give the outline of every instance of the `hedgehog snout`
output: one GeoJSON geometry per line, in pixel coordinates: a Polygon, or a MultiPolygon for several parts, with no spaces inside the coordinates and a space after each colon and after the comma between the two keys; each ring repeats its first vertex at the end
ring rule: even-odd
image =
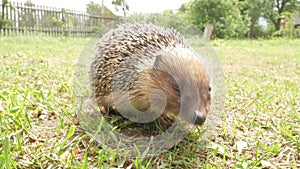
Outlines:
{"type": "Polygon", "coordinates": [[[194,124],[201,125],[203,125],[204,121],[205,123],[206,118],[204,114],[204,113],[201,112],[197,110],[194,112],[195,116],[195,120],[194,124]]]}

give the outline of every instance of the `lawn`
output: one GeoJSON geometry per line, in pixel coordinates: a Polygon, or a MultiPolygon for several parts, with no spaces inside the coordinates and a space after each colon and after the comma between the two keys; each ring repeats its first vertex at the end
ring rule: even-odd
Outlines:
{"type": "Polygon", "coordinates": [[[75,104],[72,98],[73,72],[78,57],[89,39],[85,38],[37,36],[12,36],[6,37],[0,36],[0,47],[0,168],[127,168],[268,168],[300,168],[300,40],[288,40],[284,39],[270,40],[219,40],[211,42],[222,63],[226,79],[227,89],[224,111],[220,112],[222,117],[212,136],[204,143],[198,141],[199,133],[191,133],[178,145],[171,150],[149,159],[143,159],[139,157],[135,159],[128,159],[113,152],[103,150],[81,129],[80,124],[75,114],[75,104]]]}

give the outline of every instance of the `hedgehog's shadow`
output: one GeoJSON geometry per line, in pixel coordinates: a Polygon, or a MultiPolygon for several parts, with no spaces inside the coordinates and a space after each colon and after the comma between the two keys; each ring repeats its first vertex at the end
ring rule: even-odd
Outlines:
{"type": "MultiPolygon", "coordinates": [[[[146,156],[146,157],[142,159],[143,163],[152,162],[150,163],[155,163],[156,165],[165,163],[165,160],[171,158],[169,157],[175,158],[179,158],[183,157],[186,158],[185,154],[186,155],[188,155],[188,158],[193,159],[197,159],[196,164],[194,162],[195,167],[199,167],[199,165],[204,164],[208,159],[209,158],[208,154],[208,149],[205,145],[208,143],[204,142],[200,142],[196,143],[190,139],[197,140],[196,136],[189,136],[184,138],[183,139],[183,140],[179,143],[161,153],[156,156],[146,156]]],[[[173,168],[186,168],[186,161],[182,164],[178,163],[178,161],[170,161],[173,168]]],[[[133,164],[136,160],[136,158],[126,158],[125,162],[124,167],[128,167],[133,164]]]]}
{"type": "Polygon", "coordinates": [[[110,125],[115,126],[119,128],[121,133],[127,136],[132,137],[147,137],[156,136],[162,133],[167,131],[174,123],[175,122],[170,120],[170,123],[164,123],[162,124],[160,120],[156,120],[148,123],[137,123],[125,118],[117,111],[113,109],[111,109],[107,111],[107,115],[103,116],[112,124],[110,125]]]}
{"type": "MultiPolygon", "coordinates": [[[[125,155],[127,159],[132,159],[141,158],[138,154],[139,151],[142,154],[148,150],[149,146],[152,148],[142,159],[149,159],[157,157],[155,156],[160,156],[166,153],[171,153],[171,154],[175,152],[186,151],[187,147],[191,149],[189,151],[199,151],[204,149],[199,149],[200,143],[196,141],[199,140],[198,136],[194,134],[190,134],[183,130],[177,130],[176,126],[177,125],[169,126],[160,125],[159,121],[155,121],[147,123],[136,123],[129,120],[123,117],[120,113],[113,109],[111,109],[102,114],[100,111],[95,111],[85,114],[85,119],[82,124],[86,124],[87,133],[92,136],[98,142],[100,147],[106,149],[111,150],[117,152],[123,156],[125,155]],[[170,138],[166,137],[161,133],[169,133],[170,138]],[[123,154],[127,150],[129,154],[123,154]],[[98,127],[104,124],[101,129],[98,127]],[[176,136],[172,135],[173,133],[177,134],[176,136]],[[103,119],[105,123],[102,123],[103,119]],[[172,130],[176,130],[174,133],[172,130]],[[122,134],[121,138],[119,134],[122,134]],[[198,147],[195,150],[195,146],[198,147]],[[117,138],[117,140],[113,139],[117,138]],[[136,151],[136,147],[138,150],[136,151]]],[[[203,152],[200,152],[201,156],[204,156],[203,152]]]]}
{"type": "MultiPolygon", "coordinates": [[[[170,123],[165,123],[161,124],[159,119],[152,122],[146,123],[136,123],[124,118],[123,117],[119,112],[113,109],[110,109],[108,113],[110,118],[113,119],[113,118],[117,118],[120,120],[112,122],[114,126],[116,126],[120,127],[120,131],[124,134],[129,135],[127,136],[142,137],[147,137],[156,136],[164,132],[172,132],[177,129],[178,129],[176,125],[171,125],[175,123],[175,120],[170,123]]],[[[179,140],[181,141],[175,140],[172,141],[177,141],[176,145],[175,143],[171,141],[167,146],[166,144],[166,150],[171,153],[175,151],[187,150],[187,147],[192,149],[197,148],[193,151],[197,151],[204,160],[207,154],[207,152],[205,146],[205,140],[200,141],[199,139],[200,133],[197,134],[189,132],[183,129],[183,131],[179,131],[183,136],[186,136],[179,140]]],[[[192,151],[194,150],[189,150],[192,151]]]]}

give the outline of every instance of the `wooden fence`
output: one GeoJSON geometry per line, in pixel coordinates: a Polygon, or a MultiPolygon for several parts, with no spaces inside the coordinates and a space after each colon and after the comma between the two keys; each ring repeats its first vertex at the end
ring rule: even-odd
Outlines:
{"type": "Polygon", "coordinates": [[[0,25],[0,34],[4,35],[15,34],[30,34],[43,33],[51,35],[61,35],[84,36],[89,36],[94,33],[104,25],[122,18],[114,16],[106,16],[90,15],[85,12],[52,7],[38,5],[25,3],[11,2],[11,4],[4,6],[1,5],[0,12],[1,12],[0,25]]]}

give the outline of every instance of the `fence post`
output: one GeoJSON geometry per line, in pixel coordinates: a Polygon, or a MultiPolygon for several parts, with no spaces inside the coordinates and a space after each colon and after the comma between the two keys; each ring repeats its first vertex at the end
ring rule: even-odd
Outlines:
{"type": "Polygon", "coordinates": [[[6,1],[5,0],[2,2],[5,2],[1,5],[2,11],[1,16],[0,27],[0,32],[1,30],[0,34],[2,31],[2,27],[4,23],[4,13],[5,3],[6,1]]]}

